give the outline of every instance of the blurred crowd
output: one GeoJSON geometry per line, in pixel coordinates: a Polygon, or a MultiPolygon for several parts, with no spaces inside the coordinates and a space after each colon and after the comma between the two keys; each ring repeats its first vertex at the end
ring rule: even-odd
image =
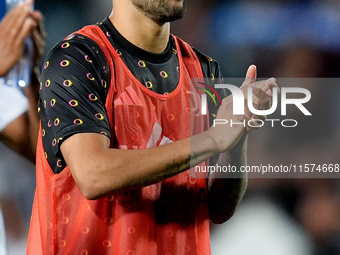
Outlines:
{"type": "MultiPolygon", "coordinates": [[[[249,143],[248,165],[270,164],[274,165],[305,164],[339,164],[340,126],[340,86],[335,84],[340,76],[340,43],[340,0],[315,1],[269,0],[256,1],[188,0],[188,10],[186,16],[172,25],[172,32],[188,42],[194,47],[218,61],[225,77],[242,78],[249,64],[257,64],[259,76],[264,78],[272,76],[280,78],[315,78],[317,82],[306,87],[312,93],[312,98],[307,107],[314,116],[307,118],[292,110],[290,118],[299,119],[299,127],[291,129],[265,127],[251,135],[249,143]]],[[[340,255],[340,173],[337,178],[308,178],[308,174],[300,178],[249,178],[248,190],[236,213],[232,219],[223,225],[212,225],[212,255],[264,255],[268,254],[311,255],[340,255]]],[[[10,254],[24,254],[24,249],[34,190],[34,171],[25,171],[33,166],[0,143],[0,156],[9,155],[17,166],[0,166],[0,194],[8,235],[10,254]]],[[[104,19],[111,8],[111,0],[50,1],[36,0],[34,6],[42,12],[47,33],[46,53],[60,40],[85,25],[95,23],[104,19]]]]}

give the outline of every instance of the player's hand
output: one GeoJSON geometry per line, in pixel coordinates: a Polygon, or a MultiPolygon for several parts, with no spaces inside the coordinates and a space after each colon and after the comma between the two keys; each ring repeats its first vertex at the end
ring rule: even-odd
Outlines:
{"type": "MultiPolygon", "coordinates": [[[[246,99],[248,99],[248,88],[251,87],[252,89],[252,99],[253,107],[258,110],[269,110],[272,104],[273,88],[277,88],[279,93],[279,91],[275,78],[271,78],[266,80],[258,81],[256,83],[257,74],[257,70],[255,65],[251,65],[248,69],[245,80],[241,87],[241,89],[246,99]]],[[[252,127],[247,125],[245,134],[248,134],[257,129],[262,125],[259,121],[256,126],[256,121],[252,121],[252,127]]],[[[260,120],[265,121],[267,116],[262,115],[258,115],[252,114],[251,120],[260,120]]],[[[247,106],[248,109],[248,103],[247,106]]]]}
{"type": "Polygon", "coordinates": [[[22,55],[24,47],[24,42],[25,38],[29,35],[33,28],[36,28],[38,25],[38,12],[32,10],[32,1],[27,1],[23,3],[20,3],[13,9],[7,13],[3,19],[0,24],[0,52],[1,56],[0,67],[0,76],[4,75],[12,68],[22,55]]]}
{"type": "MultiPolygon", "coordinates": [[[[249,111],[247,96],[248,98],[248,87],[252,87],[252,100],[254,108],[258,110],[266,110],[271,108],[272,88],[277,87],[275,78],[271,78],[266,80],[255,82],[257,75],[256,66],[251,65],[247,71],[245,80],[241,86],[244,96],[244,115],[233,115],[233,96],[231,95],[223,99],[222,104],[217,113],[214,125],[206,133],[215,141],[217,150],[221,153],[230,149],[242,138],[247,137],[245,136],[259,127],[252,127],[248,126],[248,120],[254,119],[265,120],[266,116],[261,116],[255,115],[249,111]]],[[[255,126],[253,122],[251,126],[255,126]]]]}
{"type": "Polygon", "coordinates": [[[216,146],[217,152],[220,153],[224,152],[232,148],[246,132],[246,125],[248,121],[252,117],[252,113],[249,110],[247,106],[247,100],[245,100],[244,105],[244,115],[233,115],[233,95],[230,95],[222,100],[222,104],[217,112],[215,120],[214,125],[209,128],[205,133],[215,142],[216,146]]]}

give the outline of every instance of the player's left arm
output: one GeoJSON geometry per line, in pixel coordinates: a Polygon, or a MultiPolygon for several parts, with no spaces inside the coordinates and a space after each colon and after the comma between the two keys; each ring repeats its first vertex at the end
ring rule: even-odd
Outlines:
{"type": "MultiPolygon", "coordinates": [[[[208,191],[208,204],[210,221],[216,224],[222,223],[230,219],[233,215],[239,203],[246,192],[247,182],[247,173],[215,173],[211,173],[207,181],[208,191]]],[[[232,149],[225,153],[221,154],[216,163],[216,165],[229,167],[227,166],[237,167],[234,169],[239,169],[247,164],[247,145],[248,135],[241,137],[241,139],[232,149]]]]}
{"type": "MultiPolygon", "coordinates": [[[[217,172],[211,173],[207,179],[208,193],[208,203],[210,220],[214,223],[223,223],[232,217],[238,205],[245,193],[247,185],[247,173],[242,173],[240,170],[241,166],[247,166],[247,145],[249,133],[257,128],[253,128],[247,127],[244,134],[240,139],[237,144],[228,151],[220,155],[215,165],[224,166],[230,169],[229,166],[236,170],[236,172],[221,173],[217,172]]],[[[271,87],[265,81],[256,83],[256,87],[253,86],[256,78],[256,66],[250,66],[246,75],[246,79],[241,88],[246,96],[247,92],[247,87],[252,86],[253,90],[253,97],[254,107],[258,109],[269,109],[271,102],[271,87]]],[[[264,116],[254,116],[251,118],[258,119],[264,119],[264,116]]]]}

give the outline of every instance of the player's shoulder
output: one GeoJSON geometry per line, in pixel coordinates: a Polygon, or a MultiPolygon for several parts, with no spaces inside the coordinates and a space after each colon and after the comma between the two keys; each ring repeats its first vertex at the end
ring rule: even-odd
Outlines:
{"type": "Polygon", "coordinates": [[[66,56],[72,60],[76,60],[80,58],[85,58],[89,62],[101,62],[105,61],[105,56],[100,47],[95,41],[88,37],[84,35],[76,33],[73,33],[67,37],[63,40],[57,43],[49,52],[44,59],[50,60],[63,58],[66,56]]]}
{"type": "Polygon", "coordinates": [[[192,48],[196,55],[201,65],[204,77],[213,79],[218,77],[222,77],[219,64],[216,60],[205,54],[193,47],[192,48]]]}
{"type": "Polygon", "coordinates": [[[194,47],[192,46],[187,42],[183,41],[183,39],[173,35],[174,36],[170,38],[176,38],[178,42],[181,42],[181,44],[191,48],[197,57],[202,67],[203,74],[207,77],[206,78],[211,78],[210,74],[212,73],[215,74],[219,74],[220,70],[218,62],[214,59],[207,55],[203,53],[194,47]],[[206,74],[208,74],[210,75],[206,76],[206,74]]]}
{"type": "Polygon", "coordinates": [[[42,89],[45,91],[41,94],[48,93],[60,93],[61,88],[64,88],[65,77],[70,77],[65,81],[71,81],[72,86],[67,86],[69,90],[73,90],[77,93],[81,91],[87,93],[87,88],[98,89],[102,95],[103,101],[108,90],[110,78],[110,70],[104,54],[96,42],[84,35],[75,33],[69,36],[55,45],[45,57],[42,69],[41,76],[42,83],[46,82],[50,84],[55,84],[55,86],[43,86],[43,88],[48,87],[50,89],[42,89]],[[94,86],[93,83],[98,84],[98,86],[94,86]],[[106,86],[102,86],[102,84],[107,84],[106,86]]]}
{"type": "Polygon", "coordinates": [[[90,38],[82,34],[74,33],[69,36],[55,45],[45,57],[42,70],[42,77],[53,77],[57,78],[57,76],[63,74],[64,77],[66,74],[71,75],[80,74],[84,72],[90,73],[97,79],[107,81],[106,84],[110,79],[110,69],[104,53],[96,42],[90,38]]]}
{"type": "Polygon", "coordinates": [[[218,65],[218,62],[214,59],[207,55],[203,53],[194,47],[192,47],[193,50],[198,58],[200,62],[204,62],[216,65],[218,65]]]}

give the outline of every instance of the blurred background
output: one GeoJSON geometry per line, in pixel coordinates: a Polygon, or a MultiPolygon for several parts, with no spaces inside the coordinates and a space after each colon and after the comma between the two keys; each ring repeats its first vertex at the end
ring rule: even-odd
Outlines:
{"type": "MultiPolygon", "coordinates": [[[[173,23],[172,32],[188,42],[194,47],[218,61],[225,77],[242,78],[250,64],[257,64],[259,77],[300,78],[340,78],[340,0],[309,1],[277,0],[247,1],[188,0],[188,13],[182,20],[173,23]]],[[[287,178],[283,179],[255,178],[249,180],[248,190],[234,217],[225,224],[211,226],[212,255],[296,255],[340,255],[340,178],[287,178]]],[[[340,84],[329,85],[317,83],[309,87],[313,97],[308,109],[314,114],[312,119],[301,119],[301,127],[293,130],[264,128],[251,135],[249,145],[249,165],[258,165],[262,163],[270,163],[274,165],[311,163],[315,164],[340,163],[340,84]]],[[[35,0],[35,7],[43,12],[45,19],[45,28],[48,34],[46,53],[50,50],[56,43],[83,26],[101,21],[110,14],[112,0],[57,0],[35,0]]],[[[10,254],[24,254],[31,205],[34,189],[34,175],[30,175],[18,173],[2,181],[8,184],[1,184],[1,195],[11,212],[4,212],[10,247],[10,254]],[[18,182],[19,189],[12,189],[13,184],[18,182]]],[[[292,113],[295,119],[301,118],[297,113],[292,113]]]]}

